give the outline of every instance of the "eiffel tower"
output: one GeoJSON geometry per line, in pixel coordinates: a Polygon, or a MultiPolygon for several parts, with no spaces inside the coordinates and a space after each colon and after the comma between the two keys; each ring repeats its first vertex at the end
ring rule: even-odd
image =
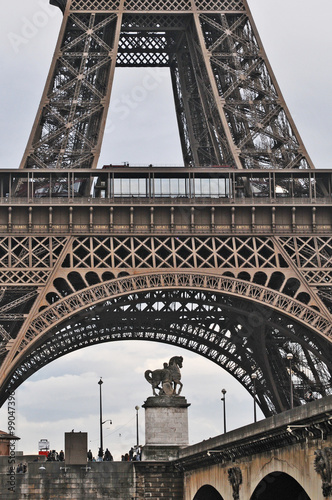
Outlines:
{"type": "Polygon", "coordinates": [[[331,171],[314,169],[282,96],[245,0],[50,0],[63,11],[63,23],[46,85],[20,169],[0,170],[0,263],[1,267],[0,338],[0,404],[33,373],[59,357],[89,345],[120,340],[147,340],[175,345],[204,356],[229,372],[254,396],[266,416],[306,403],[308,392],[320,397],[331,394],[332,222],[330,213],[332,182],[331,171]],[[97,166],[114,76],[117,67],[169,67],[183,157],[182,167],[97,166]]]}

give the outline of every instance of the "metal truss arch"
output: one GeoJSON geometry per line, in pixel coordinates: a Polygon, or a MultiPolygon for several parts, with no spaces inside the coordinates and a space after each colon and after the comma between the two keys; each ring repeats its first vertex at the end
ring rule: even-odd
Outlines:
{"type": "Polygon", "coordinates": [[[198,272],[183,271],[165,272],[134,275],[130,275],[92,286],[71,294],[43,310],[32,320],[25,335],[25,339],[19,347],[20,352],[31,342],[56,324],[62,322],[65,317],[112,297],[122,296],[137,291],[142,291],[165,288],[188,288],[217,291],[228,295],[241,296],[245,299],[272,308],[289,317],[309,328],[314,332],[330,340],[332,336],[332,326],[325,316],[305,304],[282,293],[254,283],[231,277],[198,272]]]}
{"type": "MultiPolygon", "coordinates": [[[[275,306],[259,301],[260,296],[249,294],[248,283],[228,278],[203,274],[181,272],[152,274],[125,277],[89,287],[58,302],[38,314],[30,325],[9,370],[10,375],[3,381],[0,401],[4,402],[8,393],[17,387],[33,373],[55,359],[80,348],[99,343],[120,340],[150,340],[179,346],[206,357],[229,372],[250,392],[254,390],[251,377],[253,371],[258,372],[257,400],[266,416],[281,411],[289,407],[289,377],[286,359],[287,352],[293,352],[295,361],[294,384],[302,386],[296,393],[297,404],[304,403],[304,390],[314,390],[322,396],[329,392],[329,373],[332,369],[329,353],[332,349],[330,341],[307,324],[306,326],[275,306]]],[[[263,292],[263,287],[253,286],[263,292]]]]}

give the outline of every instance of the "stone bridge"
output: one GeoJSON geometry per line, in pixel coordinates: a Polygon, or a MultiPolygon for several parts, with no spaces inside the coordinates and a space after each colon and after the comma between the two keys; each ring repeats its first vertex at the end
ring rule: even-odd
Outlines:
{"type": "MultiPolygon", "coordinates": [[[[330,460],[332,449],[332,398],[328,397],[252,424],[188,447],[182,450],[174,466],[183,473],[184,483],[184,500],[307,500],[320,500],[331,496],[324,496],[322,486],[322,477],[315,469],[320,467],[314,464],[320,458],[319,463],[325,467],[325,474],[329,474],[329,478],[324,477],[331,485],[330,460]]],[[[330,491],[327,483],[324,489],[325,494],[330,491]]]]}

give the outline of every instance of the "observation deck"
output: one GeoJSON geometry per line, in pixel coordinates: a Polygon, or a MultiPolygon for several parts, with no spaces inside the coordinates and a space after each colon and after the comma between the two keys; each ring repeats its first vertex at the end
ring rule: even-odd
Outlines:
{"type": "Polygon", "coordinates": [[[99,169],[64,170],[60,169],[4,169],[0,171],[0,232],[27,233],[133,233],[223,233],[329,233],[332,228],[332,214],[325,208],[332,203],[332,170],[238,170],[230,168],[215,167],[127,166],[110,166],[99,169]]]}

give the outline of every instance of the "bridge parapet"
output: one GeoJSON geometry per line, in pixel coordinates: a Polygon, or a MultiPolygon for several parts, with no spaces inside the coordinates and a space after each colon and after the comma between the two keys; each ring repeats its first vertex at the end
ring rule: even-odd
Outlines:
{"type": "Polygon", "coordinates": [[[295,479],[308,495],[310,499],[320,500],[327,497],[323,493],[323,481],[316,464],[318,456],[326,457],[332,444],[332,397],[327,397],[282,413],[258,422],[207,440],[179,451],[179,459],[173,463],[176,469],[183,472],[185,477],[185,500],[194,499],[197,491],[205,485],[212,485],[222,496],[224,500],[233,498],[232,488],[229,482],[230,471],[236,470],[241,477],[240,498],[244,500],[249,500],[258,484],[268,475],[279,474],[285,474],[295,479]]]}
{"type": "Polygon", "coordinates": [[[264,451],[307,441],[308,439],[325,441],[327,437],[332,435],[332,395],[273,416],[260,421],[201,442],[183,449],[179,450],[179,459],[175,465],[185,469],[195,468],[205,464],[216,462],[225,462],[264,451]]]}

